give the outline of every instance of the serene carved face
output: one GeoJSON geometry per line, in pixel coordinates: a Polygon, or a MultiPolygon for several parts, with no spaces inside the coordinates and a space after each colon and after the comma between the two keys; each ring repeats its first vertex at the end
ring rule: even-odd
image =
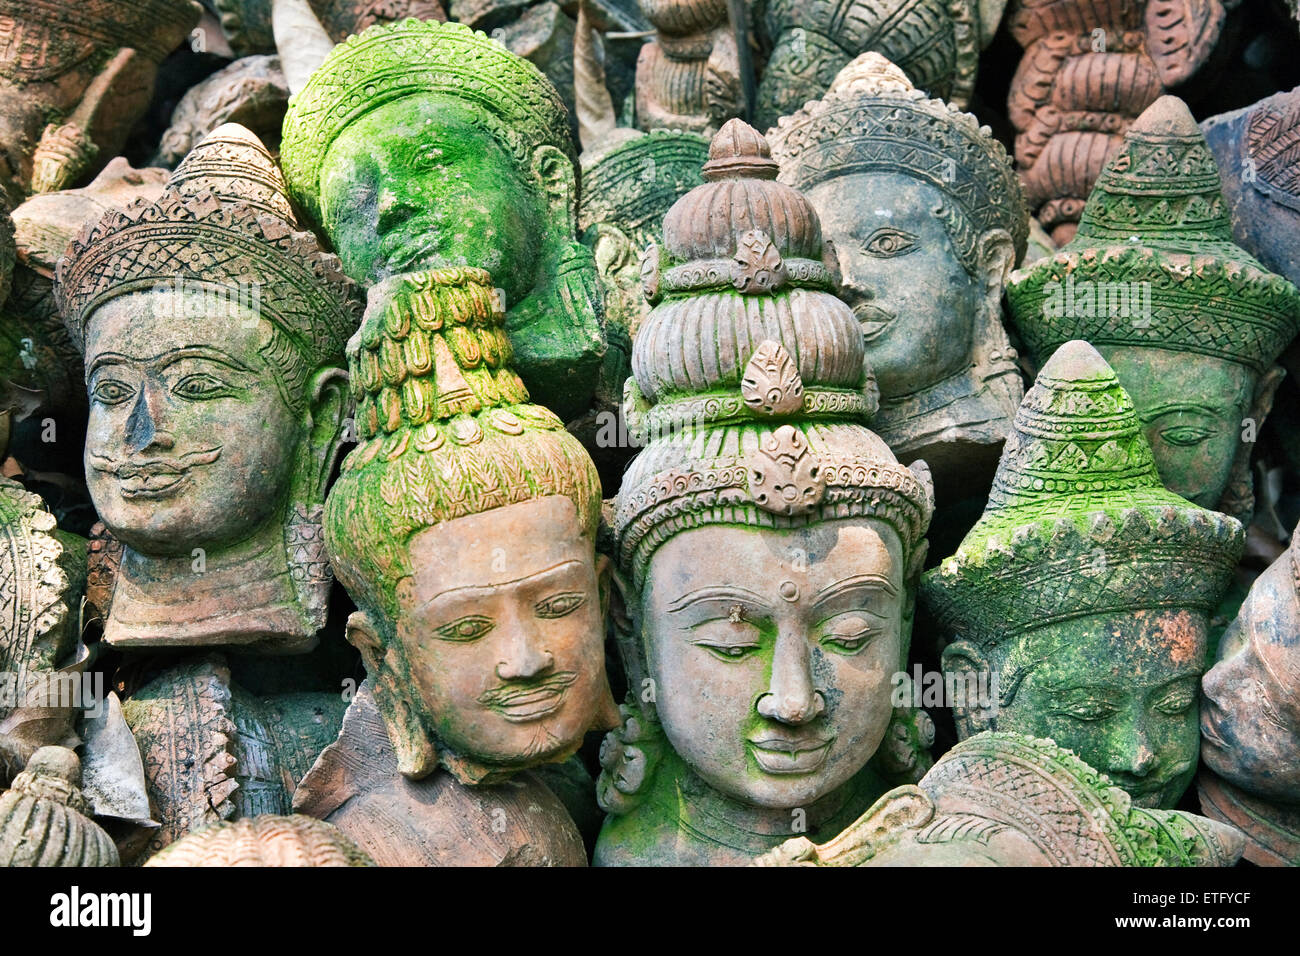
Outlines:
{"type": "MultiPolygon", "coordinates": [[[[1192,612],[1139,610],[1123,614],[1096,615],[1046,626],[1021,639],[1013,657],[1004,651],[995,662],[1004,703],[996,717],[996,729],[1052,739],[1110,777],[1113,783],[1129,792],[1138,806],[1173,808],[1195,774],[1199,744],[1198,691],[1206,647],[1205,618],[1192,612]]],[[[954,664],[945,656],[945,671],[954,664]]]]}
{"type": "Polygon", "coordinates": [[[238,300],[224,299],[216,309],[213,296],[196,289],[137,292],[110,300],[94,312],[87,325],[85,357],[90,408],[85,453],[87,483],[95,507],[111,533],[138,552],[154,556],[190,554],[191,549],[226,547],[245,540],[281,511],[292,481],[296,452],[307,428],[286,402],[277,383],[277,372],[258,351],[270,325],[238,300]]]}
{"type": "Polygon", "coordinates": [[[414,686],[408,689],[441,742],[459,755],[497,766],[526,766],[575,750],[610,696],[604,669],[603,630],[606,560],[596,560],[591,539],[583,535],[575,505],[566,497],[550,496],[436,524],[414,535],[409,546],[413,575],[399,582],[397,634],[414,686]]]}
{"type": "Polygon", "coordinates": [[[1300,627],[1289,556],[1277,561],[1257,582],[1246,605],[1221,642],[1218,663],[1204,676],[1201,718],[1202,758],[1214,772],[1249,791],[1290,804],[1300,803],[1300,627]]]}
{"type": "Polygon", "coordinates": [[[934,187],[898,173],[855,173],[820,183],[806,193],[821,219],[822,235],[833,242],[841,273],[840,294],[862,325],[867,354],[884,398],[911,394],[971,367],[976,326],[984,297],[983,284],[965,270],[936,210],[954,204],[934,187]]]}
{"type": "Polygon", "coordinates": [[[1098,349],[1114,369],[1120,382],[1131,397],[1152,448],[1160,479],[1169,489],[1203,507],[1215,509],[1224,491],[1243,440],[1243,419],[1250,415],[1256,377],[1242,365],[1211,357],[1150,348],[1102,346],[1098,349]]]}
{"type": "Polygon", "coordinates": [[[900,666],[902,613],[904,605],[901,543],[892,528],[872,519],[836,519],[805,528],[781,531],[714,525],[681,532],[662,545],[651,559],[643,594],[643,636],[659,717],[670,743],[686,763],[714,788],[736,799],[771,809],[807,805],[848,781],[877,750],[891,718],[890,679],[900,666]]]}
{"type": "Polygon", "coordinates": [[[487,269],[506,290],[508,306],[522,299],[535,285],[538,253],[548,214],[541,192],[522,177],[515,161],[498,143],[475,110],[456,98],[429,95],[407,97],[378,108],[349,126],[330,146],[320,184],[324,223],[349,277],[370,285],[387,276],[419,269],[471,266],[487,269]]]}

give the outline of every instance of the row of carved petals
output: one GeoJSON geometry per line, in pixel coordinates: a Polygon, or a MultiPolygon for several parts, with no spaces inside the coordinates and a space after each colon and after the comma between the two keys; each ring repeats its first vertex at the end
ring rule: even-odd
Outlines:
{"type": "Polygon", "coordinates": [[[652,403],[670,394],[705,392],[719,387],[738,386],[751,355],[764,340],[782,344],[793,358],[805,387],[825,386],[858,389],[865,383],[864,348],[860,328],[847,306],[831,294],[815,290],[797,289],[776,297],[742,295],[733,291],[708,293],[669,300],[657,306],[643,324],[634,343],[632,369],[642,395],[652,403]]]}
{"type": "Polygon", "coordinates": [[[697,186],[673,206],[664,220],[665,248],[675,262],[729,257],[736,253],[738,237],[752,230],[761,230],[771,239],[781,256],[819,260],[821,256],[821,233],[819,220],[807,199],[793,188],[773,181],[753,179],[729,179],[697,186]]]}

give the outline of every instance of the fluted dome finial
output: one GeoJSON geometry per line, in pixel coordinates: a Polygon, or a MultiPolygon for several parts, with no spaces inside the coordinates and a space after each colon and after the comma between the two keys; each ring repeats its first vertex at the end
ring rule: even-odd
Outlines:
{"type": "Polygon", "coordinates": [[[770,147],[763,136],[754,128],[738,118],[732,118],[714,135],[709,148],[709,159],[702,169],[705,181],[713,182],[725,179],[749,179],[774,180],[779,173],[779,165],[771,157],[770,147]]]}

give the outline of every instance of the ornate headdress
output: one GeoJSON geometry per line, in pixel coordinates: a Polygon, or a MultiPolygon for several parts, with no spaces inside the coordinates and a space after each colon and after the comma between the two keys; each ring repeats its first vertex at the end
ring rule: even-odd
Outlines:
{"type": "Polygon", "coordinates": [[[1105,361],[1088,342],[1074,341],[1061,347],[1043,369],[1021,405],[1003,452],[986,511],[955,553],[922,579],[922,596],[941,625],[976,643],[995,646],[1026,632],[1080,615],[1146,608],[1188,608],[1209,614],[1222,596],[1245,542],[1237,520],[1200,507],[1163,488],[1131,400],[1105,361]]]}
{"type": "Polygon", "coordinates": [[[1028,234],[1028,214],[1020,185],[1004,148],[974,116],[916,89],[900,68],[878,53],[864,53],[841,70],[822,99],[808,103],[793,115],[781,117],[776,127],[768,132],[774,158],[781,164],[781,181],[804,191],[828,179],[860,172],[896,172],[929,183],[954,200],[964,215],[944,222],[963,262],[974,262],[977,238],[989,228],[1005,228],[1014,242],[1017,262],[1025,252],[1028,234]]]}
{"type": "Polygon", "coordinates": [[[1122,147],[1105,168],[1089,196],[1075,238],[1057,252],[1012,275],[1006,289],[1014,324],[1040,363],[1065,341],[1082,338],[1096,345],[1142,346],[1198,353],[1245,365],[1259,374],[1268,368],[1300,329],[1300,293],[1291,282],[1270,272],[1233,241],[1229,210],[1223,198],[1217,165],[1202,133],[1182,100],[1164,95],[1145,111],[1127,131],[1122,147]],[[1109,289],[1149,287],[1150,315],[1135,316],[1128,298],[1115,307],[1109,289]],[[1089,308],[1063,306],[1062,289],[1082,282],[1092,283],[1097,301],[1089,308]]]}
{"type": "Polygon", "coordinates": [[[5,44],[6,56],[0,58],[0,76],[23,84],[52,79],[109,47],[135,49],[157,65],[172,52],[176,34],[183,36],[198,18],[198,7],[187,0],[86,0],[73,4],[62,0],[0,0],[0,19],[10,21],[5,44]]]}
{"type": "Polygon", "coordinates": [[[411,18],[397,23],[376,25],[339,43],[291,101],[283,129],[281,159],[292,197],[319,223],[321,216],[319,203],[320,175],[330,146],[343,130],[372,110],[411,95],[443,94],[474,104],[495,137],[525,171],[532,171],[531,154],[540,145],[552,145],[572,160],[576,159],[565,104],[541,70],[484,34],[457,23],[442,23],[411,18]]]}
{"type": "Polygon", "coordinates": [[[361,299],[353,283],[343,275],[337,256],[323,252],[312,234],[298,231],[289,213],[283,181],[271,157],[252,133],[232,123],[212,132],[175,171],[163,196],[154,203],[139,201],[120,211],[114,210],[81,231],[57,267],[55,296],[76,345],[83,348],[86,322],[95,309],[115,297],[178,280],[227,289],[257,289],[260,313],[271,321],[282,339],[275,351],[275,363],[291,382],[323,365],[341,363],[347,339],[356,328],[361,299]]]}
{"type": "Polygon", "coordinates": [[[867,51],[877,52],[902,67],[918,86],[964,107],[974,92],[981,46],[991,37],[998,23],[982,24],[980,4],[972,0],[853,0],[839,4],[804,4],[796,0],[777,0],[769,5],[766,19],[770,34],[777,39],[758,91],[758,118],[769,123],[796,110],[802,102],[822,94],[840,67],[867,51]]]}
{"type": "Polygon", "coordinates": [[[326,504],[326,539],[337,575],[353,596],[393,610],[392,595],[382,586],[410,573],[407,542],[416,531],[460,517],[555,494],[571,498],[584,528],[594,541],[600,513],[600,483],[590,456],[550,410],[529,403],[527,390],[513,368],[501,299],[486,270],[462,268],[398,275],[373,288],[363,325],[347,346],[360,445],[348,455],[326,504]]]}
{"type": "Polygon", "coordinates": [[[762,136],[739,120],[729,121],[713,139],[703,183],[677,202],[664,221],[665,248],[650,246],[643,268],[644,287],[655,307],[634,342],[633,375],[627,386],[624,411],[631,431],[650,439],[626,473],[617,504],[618,559],[639,588],[654,549],[677,532],[715,522],[783,529],[839,517],[874,516],[895,527],[908,558],[916,557],[930,519],[934,500],[927,467],[900,465],[882,440],[863,425],[876,410],[878,394],[865,360],[861,332],[849,308],[832,294],[830,272],[823,263],[819,221],[809,202],[793,188],[776,182],[777,167],[762,136]]]}
{"type": "Polygon", "coordinates": [[[638,251],[659,235],[664,215],[675,201],[702,181],[700,170],[708,156],[708,140],[700,134],[681,131],[655,130],[647,134],[618,142],[611,147],[584,153],[581,158],[582,182],[578,219],[580,234],[598,223],[613,222],[624,227],[638,251]]]}

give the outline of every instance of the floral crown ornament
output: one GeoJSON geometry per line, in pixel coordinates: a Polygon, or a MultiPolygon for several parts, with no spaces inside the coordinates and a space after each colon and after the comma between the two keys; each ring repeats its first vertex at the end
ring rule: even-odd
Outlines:
{"type": "Polygon", "coordinates": [[[532,170],[532,153],[538,146],[549,145],[576,162],[566,108],[559,94],[539,69],[486,35],[463,25],[410,18],[398,22],[376,25],[339,43],[291,101],[283,129],[281,159],[292,197],[317,222],[322,217],[319,202],[320,179],[330,145],[344,129],[364,115],[388,103],[413,95],[445,94],[474,104],[492,133],[523,170],[532,170]]]}
{"type": "Polygon", "coordinates": [[[837,517],[875,516],[895,527],[909,560],[918,554],[933,508],[933,491],[926,465],[901,466],[881,439],[862,424],[875,412],[879,396],[865,359],[861,333],[849,308],[832,294],[816,213],[800,192],[776,181],[777,167],[762,136],[739,120],[731,120],[713,137],[703,183],[677,201],[664,220],[664,245],[649,248],[642,275],[655,307],[636,337],[624,408],[630,430],[650,440],[625,474],[614,517],[619,562],[639,589],[654,549],[677,532],[715,522],[785,529],[837,517]]]}
{"type": "Polygon", "coordinates": [[[963,216],[944,222],[964,263],[973,263],[979,235],[992,228],[1005,229],[1013,239],[1017,261],[1024,255],[1028,234],[1028,214],[1022,190],[1003,145],[973,115],[915,88],[900,68],[878,53],[866,52],[840,70],[826,95],[781,120],[767,133],[774,158],[781,164],[781,181],[804,191],[826,180],[859,172],[896,172],[927,182],[954,199],[963,216]]]}
{"type": "Polygon", "coordinates": [[[1229,209],[1224,200],[1217,165],[1201,130],[1180,98],[1163,96],[1143,112],[1128,130],[1121,147],[1102,172],[1090,194],[1074,239],[1054,254],[1012,274],[1006,288],[1013,321],[1031,352],[1041,362],[1065,341],[1082,338],[1096,345],[1143,346],[1215,356],[1263,373],[1300,330],[1300,289],[1267,269],[1233,241],[1229,209]],[[1110,308],[1104,299],[1093,308],[1059,308],[1062,287],[1078,282],[1150,285],[1150,315],[1135,321],[1128,308],[1110,308]]]}
{"type": "Polygon", "coordinates": [[[986,647],[1006,643],[1028,631],[1081,615],[1146,608],[1193,608],[1209,614],[1218,603],[1244,546],[1244,534],[1236,519],[1199,507],[1163,488],[1132,402],[1101,355],[1087,342],[1073,341],[1056,350],[1025,397],[1008,438],[984,514],[953,555],[923,577],[921,594],[940,625],[986,647]]]}

